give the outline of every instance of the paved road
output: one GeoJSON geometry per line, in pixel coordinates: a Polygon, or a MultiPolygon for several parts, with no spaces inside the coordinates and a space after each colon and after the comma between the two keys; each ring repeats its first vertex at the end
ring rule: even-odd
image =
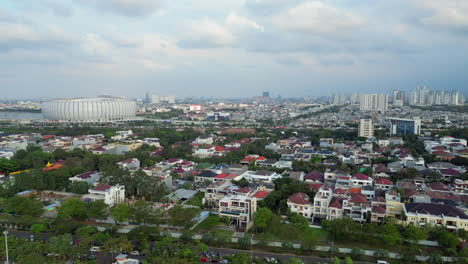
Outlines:
{"type": "MultiPolygon", "coordinates": [[[[293,257],[303,260],[305,264],[322,263],[331,263],[330,259],[321,258],[316,256],[298,256],[293,254],[264,252],[258,251],[242,250],[223,248],[219,248],[209,247],[209,251],[215,252],[219,252],[223,256],[235,254],[240,253],[252,254],[253,257],[261,258],[262,259],[266,257],[270,258],[274,258],[282,261],[283,262],[293,257]]],[[[369,262],[365,262],[353,261],[353,263],[364,264],[370,264],[369,262]]]]}

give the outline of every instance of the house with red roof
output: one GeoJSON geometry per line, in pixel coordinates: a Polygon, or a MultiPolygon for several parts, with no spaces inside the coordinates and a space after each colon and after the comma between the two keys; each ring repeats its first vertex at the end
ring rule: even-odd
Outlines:
{"type": "Polygon", "coordinates": [[[385,190],[389,190],[393,188],[393,186],[394,186],[392,181],[388,179],[384,178],[380,178],[375,180],[375,187],[378,189],[385,190]]]}
{"type": "Polygon", "coordinates": [[[445,169],[441,169],[437,171],[444,177],[444,180],[449,181],[453,181],[451,180],[461,175],[462,173],[458,170],[452,168],[449,168],[445,169]]]}
{"type": "Polygon", "coordinates": [[[255,194],[254,193],[252,197],[257,199],[258,200],[262,200],[271,192],[269,192],[265,190],[261,190],[257,191],[255,194]]]}
{"type": "Polygon", "coordinates": [[[303,178],[305,182],[318,183],[323,183],[324,181],[324,174],[318,171],[312,171],[305,175],[303,178]]]}
{"type": "Polygon", "coordinates": [[[313,209],[314,207],[308,195],[304,193],[295,193],[288,198],[287,202],[288,208],[289,208],[291,212],[299,214],[307,218],[311,218],[313,214],[313,209]]]}
{"type": "Polygon", "coordinates": [[[353,221],[363,222],[367,221],[367,218],[372,209],[370,203],[368,203],[366,195],[358,193],[354,194],[351,194],[351,198],[343,200],[343,214],[350,217],[353,221]]]}
{"type": "Polygon", "coordinates": [[[368,176],[361,173],[356,174],[352,175],[351,180],[351,185],[356,186],[364,186],[373,185],[373,179],[368,176]]]}
{"type": "Polygon", "coordinates": [[[72,177],[68,179],[72,182],[85,182],[89,184],[91,186],[95,184],[98,181],[102,174],[100,172],[96,171],[90,171],[72,177]]]}
{"type": "Polygon", "coordinates": [[[256,155],[249,155],[245,157],[245,158],[240,161],[240,164],[245,165],[249,165],[250,163],[254,163],[254,165],[257,165],[259,160],[260,161],[266,160],[266,158],[262,156],[256,155]]]}
{"type": "Polygon", "coordinates": [[[328,205],[328,210],[326,219],[332,221],[330,220],[341,219],[343,216],[343,202],[344,198],[338,197],[333,197],[330,202],[329,207],[328,205]]]}
{"type": "Polygon", "coordinates": [[[121,185],[115,185],[115,186],[103,184],[100,184],[88,190],[89,194],[83,195],[82,199],[86,201],[90,201],[103,200],[107,205],[112,206],[116,205],[125,201],[125,186],[121,185]]]}

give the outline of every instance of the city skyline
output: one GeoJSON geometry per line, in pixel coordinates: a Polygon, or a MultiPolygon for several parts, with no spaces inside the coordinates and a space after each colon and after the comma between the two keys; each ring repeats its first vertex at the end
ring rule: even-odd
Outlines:
{"type": "Polygon", "coordinates": [[[441,1],[430,0],[426,1],[361,1],[339,0],[317,1],[275,0],[215,1],[201,0],[196,3],[185,1],[152,1],[148,0],[128,1],[119,0],[57,1],[8,0],[0,5],[0,80],[2,84],[1,98],[67,98],[93,96],[105,94],[142,98],[147,91],[161,96],[192,97],[248,97],[261,95],[263,91],[269,91],[271,96],[328,96],[332,93],[390,93],[394,90],[409,91],[422,84],[432,90],[458,90],[463,96],[468,93],[466,70],[467,52],[468,3],[459,0],[441,1]]]}

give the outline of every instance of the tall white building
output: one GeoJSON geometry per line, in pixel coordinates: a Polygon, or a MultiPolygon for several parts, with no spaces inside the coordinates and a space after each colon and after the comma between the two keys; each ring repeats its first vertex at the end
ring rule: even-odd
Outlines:
{"type": "Polygon", "coordinates": [[[373,119],[360,119],[359,128],[359,137],[364,137],[369,138],[374,136],[374,126],[372,120],[373,119]]]}
{"type": "Polygon", "coordinates": [[[360,98],[360,109],[363,110],[377,110],[383,112],[387,111],[388,109],[388,95],[386,94],[362,94],[360,98]]]}

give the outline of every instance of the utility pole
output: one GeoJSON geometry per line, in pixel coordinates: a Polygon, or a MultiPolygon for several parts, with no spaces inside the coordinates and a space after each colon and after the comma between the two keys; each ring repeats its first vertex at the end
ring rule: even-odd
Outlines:
{"type": "Polygon", "coordinates": [[[2,233],[5,235],[5,239],[6,255],[6,262],[4,263],[9,264],[9,260],[8,247],[8,241],[7,243],[8,237],[8,231],[6,230],[2,233]]]}

